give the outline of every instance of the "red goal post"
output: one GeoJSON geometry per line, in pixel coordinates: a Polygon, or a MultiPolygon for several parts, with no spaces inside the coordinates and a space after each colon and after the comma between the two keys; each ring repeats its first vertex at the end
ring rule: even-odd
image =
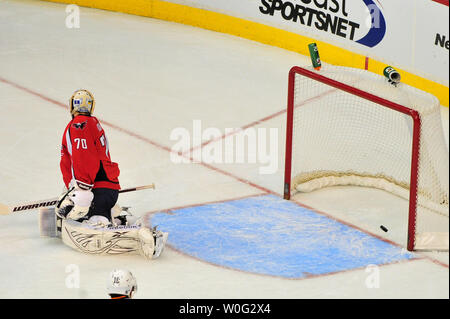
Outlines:
{"type": "MultiPolygon", "coordinates": [[[[296,104],[296,95],[301,95],[300,88],[296,88],[296,81],[299,76],[307,78],[335,91],[344,92],[375,104],[376,105],[401,113],[411,118],[413,124],[412,129],[412,139],[410,157],[409,196],[408,233],[407,244],[407,249],[411,251],[415,249],[416,231],[416,221],[418,201],[418,189],[419,165],[421,141],[421,114],[416,110],[392,101],[368,91],[347,83],[326,76],[319,71],[295,66],[289,71],[287,114],[286,138],[285,161],[284,192],[284,198],[288,200],[291,198],[292,189],[293,169],[293,142],[297,136],[294,130],[295,123],[294,114],[297,108],[302,108],[307,102],[296,104]]],[[[385,86],[393,86],[386,81],[385,86]]],[[[351,68],[343,68],[345,72],[351,68]]]]}

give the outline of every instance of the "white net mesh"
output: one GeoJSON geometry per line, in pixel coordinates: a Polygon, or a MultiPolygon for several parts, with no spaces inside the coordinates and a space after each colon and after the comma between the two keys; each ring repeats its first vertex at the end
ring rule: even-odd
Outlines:
{"type": "MultiPolygon", "coordinates": [[[[295,80],[294,97],[291,190],[305,192],[332,185],[354,185],[379,188],[409,200],[411,169],[413,120],[410,116],[320,82],[297,73],[295,80]]],[[[418,174],[418,206],[415,238],[418,245],[418,233],[447,233],[447,246],[439,249],[448,249],[449,154],[445,142],[440,114],[440,104],[434,96],[401,83],[396,87],[388,83],[384,77],[362,70],[326,65],[319,71],[308,69],[321,75],[351,86],[419,112],[421,121],[419,167],[418,174]]],[[[426,241],[431,242],[428,236],[426,241]]]]}

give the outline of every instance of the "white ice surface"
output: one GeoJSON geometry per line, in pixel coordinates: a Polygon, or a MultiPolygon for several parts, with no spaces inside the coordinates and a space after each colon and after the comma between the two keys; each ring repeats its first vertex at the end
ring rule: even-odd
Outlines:
{"type": "MultiPolygon", "coordinates": [[[[192,120],[201,120],[203,127],[237,128],[284,109],[287,89],[287,73],[291,66],[309,64],[308,59],[297,54],[239,38],[163,21],[98,10],[81,8],[81,29],[66,29],[65,24],[65,6],[37,1],[0,1],[0,164],[0,203],[14,204],[58,195],[62,187],[59,165],[59,151],[62,132],[69,119],[68,111],[47,99],[65,104],[74,90],[83,87],[94,91],[97,103],[96,116],[128,132],[105,126],[113,160],[120,163],[122,187],[127,187],[155,182],[156,191],[142,191],[121,196],[120,205],[131,205],[136,216],[160,209],[228,199],[262,193],[260,189],[201,165],[176,165],[171,162],[167,151],[153,145],[149,141],[170,148],[174,142],[169,139],[171,130],[177,127],[192,129],[192,120]]],[[[380,288],[370,289],[366,286],[367,273],[362,269],[309,279],[293,280],[249,274],[204,263],[168,248],[158,260],[149,263],[138,256],[103,257],[84,255],[64,246],[59,240],[39,237],[37,212],[27,212],[12,216],[0,216],[0,282],[9,289],[0,289],[0,298],[106,298],[105,286],[108,273],[115,267],[129,268],[138,278],[139,290],[135,298],[449,298],[448,253],[423,253],[421,259],[380,267],[380,288]],[[66,280],[71,276],[69,265],[76,265],[80,271],[80,288],[68,288],[66,280]]],[[[401,245],[406,242],[405,215],[391,212],[406,203],[381,191],[355,188],[333,188],[296,196],[296,200],[401,245]],[[381,223],[390,230],[386,234],[379,229],[381,223]]],[[[271,175],[260,175],[256,164],[214,165],[226,172],[281,194],[283,179],[283,160],[280,154],[278,173],[271,175]]],[[[284,133],[285,118],[283,114],[256,127],[277,127],[284,133]]],[[[443,108],[444,127],[448,142],[448,108],[443,108]]]]}

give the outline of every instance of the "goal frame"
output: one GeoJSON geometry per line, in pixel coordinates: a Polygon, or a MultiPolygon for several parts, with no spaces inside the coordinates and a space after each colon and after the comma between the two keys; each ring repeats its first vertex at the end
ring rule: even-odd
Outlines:
{"type": "Polygon", "coordinates": [[[408,227],[407,246],[408,251],[414,251],[415,243],[418,185],[419,162],[420,146],[421,119],[419,113],[415,110],[353,87],[298,66],[294,66],[289,70],[288,87],[287,114],[286,137],[285,160],[284,193],[284,199],[289,200],[291,197],[292,161],[293,133],[294,125],[293,121],[294,117],[295,101],[295,79],[298,74],[334,88],[365,99],[375,103],[381,107],[386,107],[393,110],[407,115],[411,117],[413,122],[413,131],[411,157],[411,170],[410,179],[409,202],[408,227]]]}

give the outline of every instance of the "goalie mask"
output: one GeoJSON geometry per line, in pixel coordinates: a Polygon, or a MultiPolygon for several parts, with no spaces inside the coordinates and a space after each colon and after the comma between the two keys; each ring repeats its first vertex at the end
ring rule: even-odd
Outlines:
{"type": "Polygon", "coordinates": [[[115,269],[110,274],[107,290],[111,298],[132,298],[137,291],[137,283],[135,278],[131,272],[127,270],[115,269]]]}
{"type": "Polygon", "coordinates": [[[79,114],[88,115],[92,115],[95,107],[95,101],[93,96],[91,92],[88,91],[83,89],[83,90],[76,90],[70,99],[70,113],[74,116],[79,114]]]}

